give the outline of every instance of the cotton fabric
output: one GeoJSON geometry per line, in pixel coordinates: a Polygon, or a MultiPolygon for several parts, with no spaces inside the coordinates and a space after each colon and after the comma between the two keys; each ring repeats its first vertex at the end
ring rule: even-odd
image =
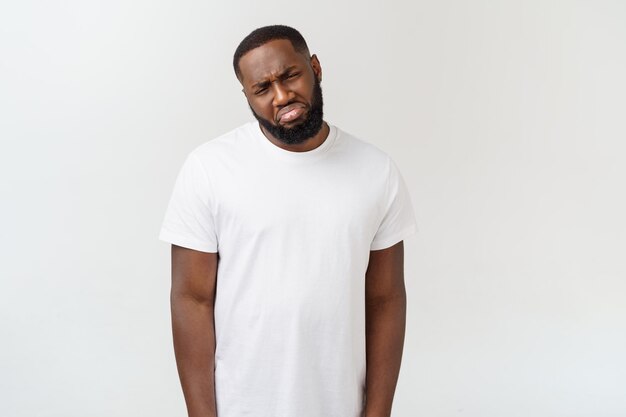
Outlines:
{"type": "Polygon", "coordinates": [[[388,248],[416,232],[416,224],[407,187],[395,163],[380,149],[332,125],[328,136],[320,146],[308,152],[291,152],[276,146],[265,137],[256,122],[250,122],[200,146],[189,154],[178,175],[160,232],[160,240],[202,252],[219,252],[215,308],[215,384],[218,415],[222,417],[360,417],[363,409],[365,382],[365,277],[370,251],[388,248]]]}

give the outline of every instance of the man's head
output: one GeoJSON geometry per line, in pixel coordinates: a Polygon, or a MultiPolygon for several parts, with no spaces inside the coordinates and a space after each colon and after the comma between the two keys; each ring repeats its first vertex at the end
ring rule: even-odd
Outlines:
{"type": "Polygon", "coordinates": [[[310,56],[306,42],[297,30],[286,26],[268,26],[257,29],[248,35],[239,45],[234,55],[233,66],[253,114],[264,129],[277,139],[287,144],[298,144],[316,135],[323,125],[323,101],[321,87],[321,67],[316,56],[310,56]]]}

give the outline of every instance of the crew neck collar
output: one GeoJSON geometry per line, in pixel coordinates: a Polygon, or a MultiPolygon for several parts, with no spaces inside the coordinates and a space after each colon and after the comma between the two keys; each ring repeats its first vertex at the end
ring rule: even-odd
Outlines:
{"type": "Polygon", "coordinates": [[[282,159],[298,161],[313,160],[320,158],[330,149],[335,141],[338,134],[337,128],[329,123],[327,123],[329,127],[329,132],[325,140],[317,147],[311,150],[302,152],[292,151],[287,150],[280,147],[271,142],[264,134],[258,122],[256,121],[250,121],[252,133],[256,140],[261,143],[261,146],[271,153],[282,159]]]}

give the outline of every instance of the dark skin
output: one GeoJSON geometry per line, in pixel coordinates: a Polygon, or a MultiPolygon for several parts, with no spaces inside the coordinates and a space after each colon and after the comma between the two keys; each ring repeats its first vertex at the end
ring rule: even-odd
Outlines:
{"type": "MultiPolygon", "coordinates": [[[[251,108],[260,116],[277,124],[281,124],[286,127],[292,127],[301,122],[306,115],[307,109],[311,104],[313,93],[314,77],[321,81],[322,71],[318,58],[314,55],[310,56],[295,51],[289,40],[280,39],[268,42],[262,46],[252,50],[241,57],[239,64],[240,73],[239,80],[242,85],[244,94],[251,108]],[[304,111],[298,119],[283,123],[278,120],[280,112],[286,105],[304,105],[304,111]]],[[[277,146],[290,151],[301,152],[312,150],[324,142],[330,130],[325,121],[320,131],[314,136],[302,143],[293,145],[288,145],[282,142],[261,127],[266,137],[277,146]]]]}
{"type": "Polygon", "coordinates": [[[404,342],[406,319],[406,295],[403,270],[404,258],[403,240],[396,244],[383,250],[371,251],[365,279],[366,321],[366,356],[367,360],[365,417],[390,417],[393,398],[400,368],[404,342]]]}
{"type": "Polygon", "coordinates": [[[214,306],[217,270],[219,255],[215,253],[207,253],[172,245],[171,252],[172,268],[171,272],[172,282],[170,298],[174,347],[178,371],[187,407],[189,417],[217,417],[215,396],[214,373],[215,334],[214,323],[214,306]]]}
{"type": "MultiPolygon", "coordinates": [[[[207,253],[172,245],[172,278],[171,303],[173,338],[177,365],[189,417],[216,417],[214,370],[215,335],[214,320],[214,306],[219,258],[218,253],[207,253]]],[[[406,297],[403,268],[404,249],[402,241],[386,249],[370,251],[368,267],[365,276],[366,334],[366,356],[367,364],[365,417],[390,417],[402,356],[406,317],[406,297]]],[[[240,61],[240,82],[251,107],[260,115],[268,120],[291,126],[301,122],[311,101],[314,77],[321,79],[321,69],[317,57],[300,54],[294,50],[289,41],[279,40],[270,42],[245,54],[240,61]],[[281,109],[290,104],[302,108],[296,120],[280,121],[281,109]]],[[[324,141],[328,134],[328,126],[325,122],[319,133],[301,144],[288,146],[264,131],[271,143],[291,151],[300,152],[314,149],[324,141]]]]}

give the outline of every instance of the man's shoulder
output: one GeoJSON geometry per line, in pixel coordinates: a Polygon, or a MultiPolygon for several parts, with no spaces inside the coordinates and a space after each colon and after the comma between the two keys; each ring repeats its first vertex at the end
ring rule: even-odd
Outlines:
{"type": "Polygon", "coordinates": [[[250,141],[252,138],[252,127],[253,122],[248,122],[220,135],[201,144],[191,151],[190,153],[196,157],[202,159],[218,157],[222,157],[228,154],[240,152],[243,149],[248,146],[250,141]]]}
{"type": "Polygon", "coordinates": [[[387,165],[389,158],[389,154],[380,148],[368,139],[361,136],[353,134],[339,127],[335,126],[338,131],[341,138],[340,150],[345,152],[345,154],[359,159],[365,163],[387,165]]]}

